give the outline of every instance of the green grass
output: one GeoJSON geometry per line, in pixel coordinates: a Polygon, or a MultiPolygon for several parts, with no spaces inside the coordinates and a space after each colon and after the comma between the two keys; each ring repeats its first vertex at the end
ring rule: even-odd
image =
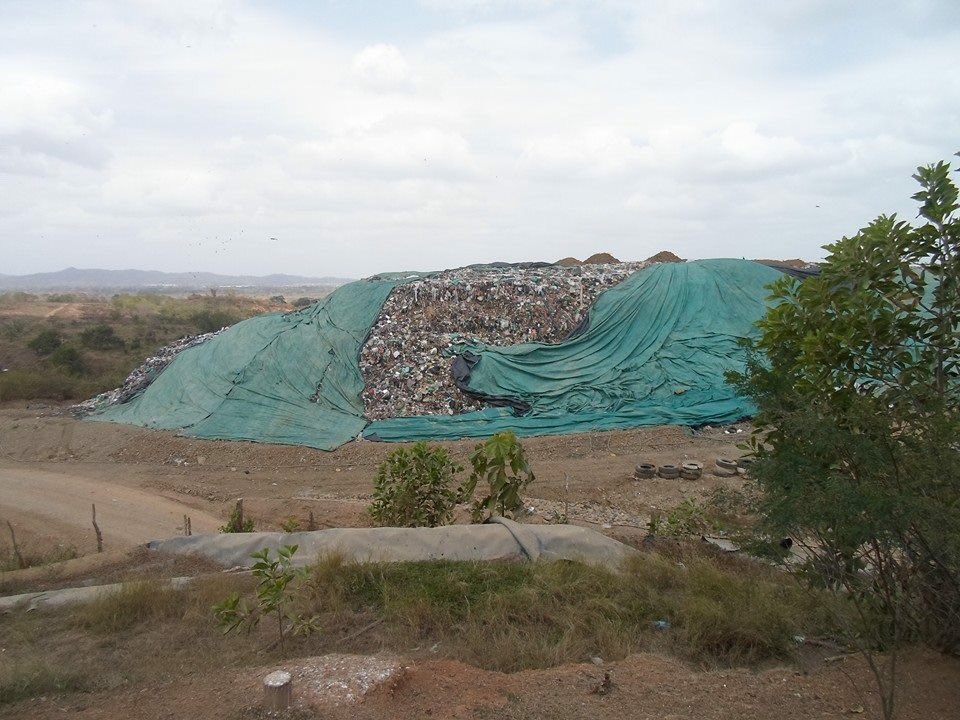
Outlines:
{"type": "Polygon", "coordinates": [[[629,561],[621,574],[596,567],[566,562],[530,564],[445,562],[386,564],[347,564],[333,557],[312,568],[310,611],[319,613],[326,627],[381,619],[391,643],[401,647],[441,643],[450,655],[488,669],[511,671],[585,660],[594,655],[615,659],[636,651],[662,646],[683,657],[724,665],[752,665],[772,659],[789,658],[795,649],[794,635],[832,634],[831,613],[824,610],[829,598],[812,595],[772,569],[748,563],[738,567],[724,567],[715,560],[692,553],[681,561],[658,554],[643,554],[629,561]],[[666,633],[653,629],[655,620],[667,620],[673,628],[666,633]]]}

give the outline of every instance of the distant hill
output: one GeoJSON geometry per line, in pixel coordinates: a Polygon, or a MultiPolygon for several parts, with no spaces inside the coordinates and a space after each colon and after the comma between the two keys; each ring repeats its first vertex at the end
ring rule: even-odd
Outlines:
{"type": "Polygon", "coordinates": [[[317,286],[334,287],[348,283],[350,279],[331,277],[310,277],[280,274],[262,276],[242,275],[225,275],[203,272],[170,273],[166,272],[130,269],[126,270],[80,269],[71,267],[60,271],[25,275],[0,275],[0,290],[135,290],[139,289],[176,290],[205,290],[209,288],[262,288],[313,287],[317,286]]]}

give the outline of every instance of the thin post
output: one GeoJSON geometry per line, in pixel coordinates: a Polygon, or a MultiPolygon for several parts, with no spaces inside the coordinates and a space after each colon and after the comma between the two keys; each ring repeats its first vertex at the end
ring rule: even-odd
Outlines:
{"type": "Polygon", "coordinates": [[[103,539],[101,531],[97,523],[96,518],[96,511],[95,504],[92,504],[92,522],[95,532],[97,544],[97,552],[102,554],[103,550],[103,539]]]}
{"type": "Polygon", "coordinates": [[[14,529],[10,521],[8,519],[7,524],[11,537],[13,548],[13,550],[17,560],[18,568],[22,569],[26,567],[26,564],[19,549],[15,535],[14,529]]]}

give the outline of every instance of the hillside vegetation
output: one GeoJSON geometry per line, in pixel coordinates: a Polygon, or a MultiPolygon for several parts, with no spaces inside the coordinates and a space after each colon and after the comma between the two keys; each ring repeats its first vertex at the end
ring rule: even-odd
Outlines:
{"type": "Polygon", "coordinates": [[[160,347],[186,335],[211,332],[264,312],[293,310],[296,305],[307,304],[312,298],[291,298],[289,303],[280,295],[267,299],[228,294],[179,297],[156,294],[121,294],[105,297],[80,293],[38,294],[11,292],[0,294],[0,400],[74,400],[87,398],[120,385],[129,372],[160,347]]]}

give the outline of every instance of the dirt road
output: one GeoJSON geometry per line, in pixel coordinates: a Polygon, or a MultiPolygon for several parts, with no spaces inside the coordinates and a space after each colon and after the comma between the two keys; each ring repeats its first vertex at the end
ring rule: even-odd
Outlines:
{"type": "Polygon", "coordinates": [[[98,524],[107,547],[118,549],[182,533],[184,515],[189,515],[193,531],[199,533],[216,532],[221,522],[214,516],[178,502],[96,478],[30,468],[18,463],[0,462],[0,517],[23,529],[26,536],[44,533],[70,539],[80,547],[95,543],[90,506],[96,504],[98,524]]]}

